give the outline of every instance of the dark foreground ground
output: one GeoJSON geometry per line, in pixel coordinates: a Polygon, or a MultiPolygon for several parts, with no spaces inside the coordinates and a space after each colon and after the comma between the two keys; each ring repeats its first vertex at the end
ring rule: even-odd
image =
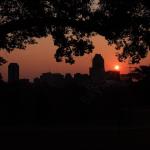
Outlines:
{"type": "Polygon", "coordinates": [[[36,148],[45,149],[58,149],[83,150],[118,149],[122,150],[131,149],[145,149],[150,146],[150,112],[149,89],[147,84],[140,83],[135,85],[131,84],[125,87],[109,87],[105,89],[101,88],[97,89],[89,89],[75,85],[70,85],[63,88],[55,88],[44,86],[20,86],[5,85],[1,88],[0,111],[0,116],[1,120],[0,125],[0,143],[7,149],[38,149],[36,148]]]}
{"type": "Polygon", "coordinates": [[[121,150],[128,149],[138,149],[136,148],[144,149],[148,148],[150,146],[149,137],[150,133],[150,129],[148,128],[137,128],[133,127],[135,128],[100,128],[102,129],[96,128],[1,128],[0,135],[1,133],[1,144],[2,146],[5,142],[5,148],[11,148],[9,147],[24,149],[37,149],[35,148],[45,149],[46,147],[49,149],[63,149],[80,150],[85,149],[89,150],[94,149],[96,150],[101,149],[123,149],[121,150]]]}

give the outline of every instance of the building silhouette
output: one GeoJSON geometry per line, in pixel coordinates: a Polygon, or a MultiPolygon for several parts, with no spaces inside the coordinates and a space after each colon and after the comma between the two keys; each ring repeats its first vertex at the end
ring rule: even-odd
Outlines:
{"type": "Polygon", "coordinates": [[[106,80],[109,80],[120,81],[120,72],[118,71],[107,71],[106,74],[106,80]]]}
{"type": "Polygon", "coordinates": [[[93,83],[98,84],[104,81],[105,79],[105,72],[104,61],[103,57],[99,54],[96,54],[92,61],[92,66],[89,71],[90,77],[93,83]]]}
{"type": "Polygon", "coordinates": [[[8,82],[11,83],[19,81],[19,65],[16,63],[10,63],[8,67],[8,82]]]}
{"type": "Polygon", "coordinates": [[[71,74],[70,73],[66,73],[68,74],[65,74],[65,80],[69,81],[72,80],[73,80],[73,78],[71,74]]]}
{"type": "Polygon", "coordinates": [[[70,73],[66,73],[68,74],[65,74],[65,81],[68,85],[69,84],[73,82],[73,78],[71,74],[70,73]]]}
{"type": "Polygon", "coordinates": [[[40,80],[42,83],[46,83],[54,87],[59,87],[60,85],[60,87],[65,84],[64,83],[65,78],[64,80],[64,75],[63,75],[59,73],[55,73],[47,72],[49,73],[44,73],[40,76],[40,80]]]}
{"type": "Polygon", "coordinates": [[[89,84],[90,78],[89,80],[89,75],[87,74],[83,74],[78,73],[74,74],[74,80],[78,85],[87,86],[85,85],[89,84]]]}

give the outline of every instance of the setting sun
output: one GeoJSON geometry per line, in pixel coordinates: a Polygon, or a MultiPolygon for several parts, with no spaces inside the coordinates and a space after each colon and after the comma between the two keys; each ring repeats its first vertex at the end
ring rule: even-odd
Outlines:
{"type": "Polygon", "coordinates": [[[120,66],[118,65],[117,65],[113,68],[117,71],[121,70],[120,69],[120,66]]]}

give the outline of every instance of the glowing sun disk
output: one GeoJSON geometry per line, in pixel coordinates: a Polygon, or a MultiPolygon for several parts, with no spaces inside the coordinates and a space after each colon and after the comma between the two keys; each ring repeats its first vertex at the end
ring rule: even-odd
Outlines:
{"type": "Polygon", "coordinates": [[[118,71],[120,70],[120,66],[118,65],[117,65],[113,68],[118,71]]]}

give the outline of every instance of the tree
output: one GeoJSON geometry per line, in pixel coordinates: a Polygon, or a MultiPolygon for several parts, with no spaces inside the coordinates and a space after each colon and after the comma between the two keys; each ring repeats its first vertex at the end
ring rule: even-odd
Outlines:
{"type": "MultiPolygon", "coordinates": [[[[150,38],[149,40],[150,34],[150,5],[147,0],[131,0],[133,1],[127,0],[114,0],[116,1],[110,0],[101,0],[102,6],[102,13],[106,14],[103,20],[102,27],[98,33],[104,32],[102,33],[106,38],[110,44],[116,44],[116,49],[121,50],[119,49],[123,48],[122,52],[118,54],[119,60],[122,61],[127,58],[131,58],[131,62],[134,63],[138,63],[142,58],[146,57],[148,52],[150,48],[150,38]]],[[[100,21],[101,15],[100,16],[98,12],[98,18],[99,16],[98,22],[100,21]]]]}
{"type": "Polygon", "coordinates": [[[6,60],[4,58],[0,57],[0,67],[1,65],[6,63],[6,60]]]}
{"type": "Polygon", "coordinates": [[[132,72],[133,76],[136,76],[134,77],[139,79],[147,82],[150,81],[150,65],[148,66],[142,66],[135,68],[136,69],[132,72]]]}
{"type": "Polygon", "coordinates": [[[0,72],[0,83],[2,80],[2,76],[0,72]]]}
{"type": "Polygon", "coordinates": [[[49,35],[52,35],[54,42],[54,44],[58,46],[55,56],[57,61],[61,61],[64,57],[67,63],[74,63],[73,56],[82,56],[87,53],[91,53],[94,48],[91,40],[91,36],[98,34],[103,35],[107,39],[109,44],[116,44],[116,49],[120,50],[117,55],[120,61],[124,61],[125,59],[130,58],[133,63],[138,63],[142,58],[146,57],[149,50],[150,42],[150,31],[149,27],[150,23],[150,9],[149,5],[148,0],[101,0],[68,0],[31,0],[33,1],[25,0],[10,0],[12,1],[0,0],[0,48],[6,50],[10,52],[16,48],[24,49],[27,44],[35,44],[37,38],[45,37],[49,35]],[[94,4],[96,1],[99,2],[94,12],[93,10],[94,4]]]}

